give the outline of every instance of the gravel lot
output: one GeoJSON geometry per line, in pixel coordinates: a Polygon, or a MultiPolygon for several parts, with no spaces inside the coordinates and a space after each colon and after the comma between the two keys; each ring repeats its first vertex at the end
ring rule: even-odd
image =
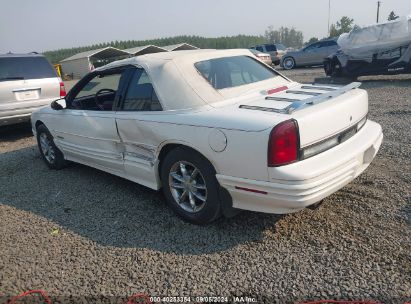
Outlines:
{"type": "MultiPolygon", "coordinates": [[[[224,296],[241,295],[258,296],[258,303],[287,302],[314,299],[373,299],[388,303],[401,303],[411,297],[411,209],[410,205],[411,163],[411,75],[360,78],[370,97],[370,118],[380,123],[384,130],[384,143],[374,162],[359,178],[330,197],[318,208],[284,216],[245,212],[232,219],[222,219],[206,227],[193,226],[178,219],[167,207],[161,194],[117,177],[80,165],[73,165],[61,171],[50,171],[41,159],[29,127],[24,125],[0,130],[0,291],[3,295],[1,302],[9,296],[31,289],[44,289],[53,297],[78,302],[96,301],[117,302],[134,293],[143,292],[155,296],[224,296]]],[[[284,73],[296,81],[309,82],[323,75],[322,69],[299,69],[284,73]]]]}

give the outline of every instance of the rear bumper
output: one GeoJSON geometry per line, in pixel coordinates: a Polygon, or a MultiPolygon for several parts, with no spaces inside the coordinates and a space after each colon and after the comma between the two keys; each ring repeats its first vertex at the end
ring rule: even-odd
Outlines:
{"type": "Polygon", "coordinates": [[[25,106],[20,106],[22,105],[17,106],[12,103],[9,105],[0,107],[0,126],[9,125],[22,122],[29,121],[30,119],[31,113],[45,106],[50,104],[54,99],[45,99],[40,100],[32,101],[25,106]]]}
{"type": "Polygon", "coordinates": [[[364,127],[354,136],[342,144],[334,148],[306,160],[282,167],[269,168],[270,181],[258,181],[217,174],[217,178],[221,186],[228,190],[232,198],[234,208],[263,212],[280,214],[296,212],[320,201],[343,187],[364,171],[376,155],[382,142],[383,136],[380,125],[369,120],[364,127]],[[245,189],[255,190],[253,192],[245,189]]]}
{"type": "Polygon", "coordinates": [[[278,55],[271,55],[271,59],[272,63],[276,64],[276,65],[280,64],[282,56],[278,55]]]}
{"type": "Polygon", "coordinates": [[[32,114],[28,113],[30,114],[26,114],[16,115],[10,116],[0,117],[0,126],[4,126],[9,125],[16,124],[29,121],[30,119],[30,115],[32,114]]]}
{"type": "Polygon", "coordinates": [[[266,59],[268,60],[263,60],[264,63],[268,65],[271,65],[273,63],[271,59],[266,59]]]}

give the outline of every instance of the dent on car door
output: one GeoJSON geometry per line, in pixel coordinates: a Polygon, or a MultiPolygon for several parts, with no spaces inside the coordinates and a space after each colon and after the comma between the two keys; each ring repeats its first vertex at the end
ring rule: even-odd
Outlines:
{"type": "Polygon", "coordinates": [[[54,130],[56,142],[68,159],[96,167],[122,176],[124,172],[122,149],[117,131],[115,119],[115,113],[113,107],[119,96],[119,90],[125,74],[125,70],[112,70],[103,72],[90,74],[87,79],[84,79],[72,90],[67,98],[67,108],[61,111],[55,117],[56,121],[54,130]]]}
{"type": "Polygon", "coordinates": [[[142,69],[136,69],[134,73],[130,78],[127,90],[124,95],[119,111],[116,114],[116,121],[119,133],[124,149],[124,163],[125,173],[128,178],[153,189],[158,189],[158,185],[155,162],[155,156],[157,148],[162,140],[155,123],[149,118],[158,113],[162,108],[148,74],[142,69]]]}

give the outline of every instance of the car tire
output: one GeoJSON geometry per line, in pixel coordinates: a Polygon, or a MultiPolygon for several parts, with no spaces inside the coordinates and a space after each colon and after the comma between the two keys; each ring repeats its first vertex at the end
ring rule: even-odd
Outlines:
{"type": "Polygon", "coordinates": [[[326,59],[323,64],[326,75],[329,76],[336,78],[337,77],[341,77],[342,75],[342,68],[341,64],[338,59],[326,59]]]}
{"type": "Polygon", "coordinates": [[[201,225],[210,223],[221,216],[221,202],[219,194],[219,185],[215,175],[215,171],[211,163],[200,154],[190,149],[182,147],[177,147],[169,152],[165,157],[161,164],[161,173],[160,171],[163,192],[166,198],[168,204],[175,213],[184,220],[191,223],[201,225]]]}
{"type": "Polygon", "coordinates": [[[331,76],[333,72],[333,68],[332,65],[331,60],[327,59],[323,62],[323,68],[326,75],[327,76],[331,76]]]}
{"type": "Polygon", "coordinates": [[[295,68],[295,59],[292,57],[288,57],[284,58],[284,59],[282,63],[283,68],[286,70],[290,70],[294,68],[295,68]]]}
{"type": "Polygon", "coordinates": [[[335,64],[335,65],[333,70],[331,74],[332,77],[341,77],[342,75],[342,67],[339,61],[335,64]]]}
{"type": "Polygon", "coordinates": [[[43,159],[46,163],[49,168],[58,170],[64,168],[67,164],[63,154],[57,147],[54,142],[53,137],[45,125],[41,124],[41,125],[37,127],[37,141],[39,149],[43,159]]]}

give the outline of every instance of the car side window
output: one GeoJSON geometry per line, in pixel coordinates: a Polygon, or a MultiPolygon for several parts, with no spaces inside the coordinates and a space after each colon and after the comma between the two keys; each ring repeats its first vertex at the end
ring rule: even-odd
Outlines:
{"type": "Polygon", "coordinates": [[[266,52],[273,52],[277,51],[277,49],[275,45],[271,44],[266,44],[268,45],[265,45],[266,52]]]}
{"type": "Polygon", "coordinates": [[[264,52],[263,48],[260,46],[259,46],[255,48],[257,49],[255,50],[262,52],[264,52]]]}
{"type": "Polygon", "coordinates": [[[156,93],[150,79],[148,75],[144,69],[136,69],[130,81],[123,103],[121,110],[126,111],[161,111],[162,108],[156,93]]]}
{"type": "Polygon", "coordinates": [[[97,75],[93,78],[80,90],[76,96],[76,98],[79,98],[87,96],[95,95],[98,91],[103,89],[112,90],[117,90],[120,79],[121,74],[113,74],[111,75],[97,75]]]}
{"type": "Polygon", "coordinates": [[[317,49],[321,46],[320,45],[319,43],[315,43],[313,44],[308,46],[303,50],[306,51],[312,51],[317,49]]]}
{"type": "Polygon", "coordinates": [[[69,108],[73,109],[84,110],[107,111],[112,111],[122,75],[123,75],[123,71],[118,71],[116,72],[103,72],[96,74],[80,88],[71,101],[69,108]]]}
{"type": "Polygon", "coordinates": [[[324,46],[329,47],[336,46],[337,44],[337,42],[335,41],[328,41],[324,43],[324,46]]]}
{"type": "Polygon", "coordinates": [[[326,42],[322,42],[320,46],[321,47],[328,47],[333,46],[333,45],[332,41],[324,41],[326,42]]]}

